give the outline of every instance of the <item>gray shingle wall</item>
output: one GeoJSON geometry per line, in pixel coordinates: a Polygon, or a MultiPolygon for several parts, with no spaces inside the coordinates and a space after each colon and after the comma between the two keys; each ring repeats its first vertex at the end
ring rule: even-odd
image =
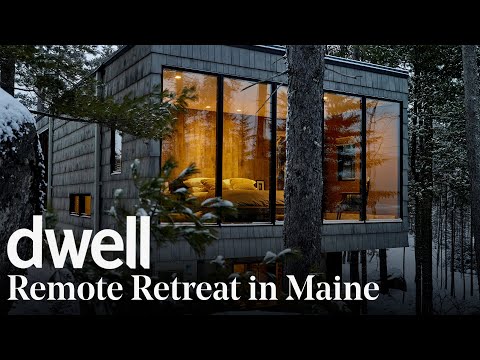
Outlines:
{"type": "MultiPolygon", "coordinates": [[[[219,230],[220,238],[207,248],[205,256],[197,257],[186,241],[181,241],[175,244],[165,244],[156,247],[152,252],[153,272],[169,269],[173,266],[178,270],[185,264],[190,264],[200,260],[213,260],[218,254],[227,258],[264,257],[267,251],[279,252],[284,249],[282,234],[282,226],[274,225],[240,226],[222,226],[219,230]],[[177,263],[177,267],[171,263],[177,263]]],[[[350,251],[364,249],[370,249],[387,248],[408,246],[408,234],[402,230],[402,223],[350,224],[335,225],[331,224],[324,225],[324,235],[322,239],[322,251],[329,252],[350,251]]]]}
{"type": "MultiPolygon", "coordinates": [[[[263,52],[255,52],[250,50],[223,45],[152,45],[153,56],[152,65],[152,72],[160,74],[163,66],[172,67],[177,67],[199,71],[218,73],[239,77],[250,78],[256,80],[265,80],[285,70],[285,63],[280,56],[268,54],[263,52]]],[[[278,77],[279,81],[286,82],[286,76],[278,77]]]]}
{"type": "Polygon", "coordinates": [[[36,121],[36,128],[38,132],[42,132],[45,128],[48,128],[48,117],[42,117],[36,121]]]}
{"type": "Polygon", "coordinates": [[[69,195],[73,193],[86,193],[93,194],[94,166],[94,125],[75,122],[71,122],[55,119],[53,125],[53,140],[52,183],[53,189],[52,204],[58,215],[58,228],[63,229],[73,229],[75,236],[80,236],[83,229],[93,229],[92,218],[79,217],[70,215],[69,210],[69,195]]]}

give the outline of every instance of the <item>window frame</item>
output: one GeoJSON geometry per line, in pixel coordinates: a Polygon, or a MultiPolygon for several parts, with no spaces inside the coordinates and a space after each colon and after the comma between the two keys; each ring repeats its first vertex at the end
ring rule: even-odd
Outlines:
{"type": "MultiPolygon", "coordinates": [[[[326,93],[356,97],[361,99],[361,186],[362,206],[360,214],[360,220],[322,220],[332,224],[339,223],[368,223],[391,222],[403,222],[404,217],[403,210],[403,198],[404,194],[403,187],[403,136],[404,138],[403,129],[404,118],[403,107],[403,101],[389,98],[374,96],[357,94],[350,92],[324,89],[324,94],[326,93]],[[367,202],[366,179],[366,171],[367,167],[366,160],[366,132],[367,120],[366,105],[367,99],[377,100],[395,103],[399,106],[399,122],[400,120],[399,143],[399,205],[400,213],[398,219],[373,219],[367,220],[367,202]]],[[[323,161],[324,137],[325,133],[324,129],[325,121],[322,122],[322,163],[323,161]]]]}
{"type": "MultiPolygon", "coordinates": [[[[117,169],[116,156],[115,158],[116,140],[116,134],[119,130],[113,127],[111,128],[110,129],[110,175],[118,175],[122,173],[122,155],[124,154],[121,154],[120,160],[119,169],[117,169]]],[[[121,152],[123,149],[123,135],[120,135],[121,137],[120,143],[121,147],[121,152]]]]}
{"type": "Polygon", "coordinates": [[[70,193],[69,196],[69,215],[72,216],[87,218],[91,218],[92,213],[91,212],[91,204],[90,207],[90,214],[87,214],[85,211],[86,206],[85,205],[87,196],[88,197],[90,197],[90,205],[92,202],[92,195],[89,193],[70,193]],[[78,213],[75,209],[75,197],[79,196],[79,206],[78,213]]]}
{"type": "MultiPolygon", "coordinates": [[[[403,165],[404,159],[403,150],[404,101],[389,98],[327,89],[323,88],[325,93],[357,97],[361,99],[361,185],[362,207],[360,214],[360,220],[324,220],[321,214],[323,221],[330,224],[351,223],[399,222],[404,220],[403,198],[404,194],[403,185],[403,165]],[[376,219],[366,220],[366,121],[366,99],[378,100],[396,103],[399,107],[399,118],[400,124],[399,139],[399,205],[400,213],[398,219],[376,219]]],[[[163,90],[163,82],[164,70],[187,72],[217,77],[216,130],[216,167],[215,171],[216,187],[216,196],[222,197],[222,182],[223,170],[222,166],[223,158],[223,103],[224,79],[228,78],[268,85],[271,94],[270,101],[271,138],[270,147],[270,174],[269,205],[270,217],[269,222],[247,223],[251,225],[277,224],[282,225],[283,221],[276,220],[276,193],[277,189],[276,168],[277,107],[277,91],[282,85],[288,89],[288,84],[267,80],[262,82],[258,79],[195,69],[184,67],[162,65],[160,85],[163,90]]],[[[162,141],[160,141],[160,154],[159,158],[160,168],[162,165],[162,141]]],[[[322,136],[322,162],[324,154],[324,140],[322,136]]],[[[322,134],[324,135],[324,127],[325,121],[322,121],[322,134]]]]}

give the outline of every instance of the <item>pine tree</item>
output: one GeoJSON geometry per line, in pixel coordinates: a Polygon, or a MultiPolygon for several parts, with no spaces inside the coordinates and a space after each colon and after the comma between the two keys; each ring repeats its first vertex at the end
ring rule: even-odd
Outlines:
{"type": "MultiPolygon", "coordinates": [[[[471,197],[473,200],[471,204],[472,214],[472,229],[475,240],[475,250],[477,262],[477,266],[480,264],[480,236],[480,201],[480,185],[478,181],[480,174],[480,154],[479,150],[480,142],[480,111],[478,99],[479,93],[479,85],[477,61],[476,46],[470,45],[462,45],[465,93],[466,128],[467,140],[468,163],[470,172],[471,184],[471,197]]],[[[480,269],[477,267],[477,274],[480,284],[480,269]]]]}
{"type": "MultiPolygon", "coordinates": [[[[461,50],[459,46],[418,46],[372,45],[350,45],[342,47],[332,45],[329,50],[332,55],[343,55],[352,59],[355,51],[358,51],[360,60],[395,67],[401,67],[410,70],[409,89],[409,155],[409,212],[410,222],[415,232],[415,249],[417,273],[417,313],[428,314],[432,313],[432,265],[433,215],[432,211],[442,198],[448,197],[448,203],[463,207],[469,204],[467,190],[469,185],[465,146],[465,137],[463,109],[463,88],[461,70],[461,50]]],[[[446,241],[443,246],[449,246],[446,241]]]]}

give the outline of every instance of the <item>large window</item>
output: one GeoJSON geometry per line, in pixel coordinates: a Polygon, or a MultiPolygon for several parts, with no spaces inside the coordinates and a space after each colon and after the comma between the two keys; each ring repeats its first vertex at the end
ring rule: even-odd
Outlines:
{"type": "Polygon", "coordinates": [[[367,179],[366,184],[367,201],[366,204],[366,216],[367,220],[383,219],[393,219],[400,218],[400,127],[401,123],[399,103],[377,100],[367,99],[366,104],[366,172],[367,179]]]}
{"type": "Polygon", "coordinates": [[[323,163],[324,183],[324,220],[360,220],[360,215],[362,208],[361,179],[361,147],[362,113],[361,98],[357,97],[325,93],[324,98],[324,159],[323,163]]]}
{"type": "MultiPolygon", "coordinates": [[[[280,86],[276,92],[276,85],[170,69],[163,69],[163,88],[178,93],[185,87],[196,87],[198,99],[189,103],[187,112],[179,114],[174,134],[162,141],[161,163],[172,157],[179,165],[174,176],[194,161],[201,173],[183,183],[191,193],[199,202],[219,195],[235,204],[239,216],[223,219],[227,222],[270,222],[284,219],[284,197],[286,162],[287,86],[280,86]]],[[[323,219],[331,221],[358,221],[400,218],[400,103],[376,100],[363,97],[326,92],[324,96],[324,136],[323,159],[324,181],[323,219]]],[[[198,211],[204,211],[199,205],[198,211]]]]}
{"type": "Polygon", "coordinates": [[[174,170],[173,176],[178,176],[191,162],[195,163],[200,172],[188,180],[184,184],[192,195],[197,197],[199,204],[208,198],[215,197],[216,151],[217,81],[218,77],[182,71],[163,70],[163,88],[178,93],[185,87],[195,87],[198,100],[188,102],[187,113],[179,113],[175,131],[171,136],[162,141],[162,164],[171,157],[178,163],[178,167],[174,170]]]}
{"type": "Polygon", "coordinates": [[[247,81],[225,78],[224,83],[223,110],[222,197],[236,204],[238,212],[238,218],[232,220],[245,222],[270,221],[269,202],[270,177],[269,170],[271,136],[270,97],[270,86],[265,84],[254,84],[247,81]]]}

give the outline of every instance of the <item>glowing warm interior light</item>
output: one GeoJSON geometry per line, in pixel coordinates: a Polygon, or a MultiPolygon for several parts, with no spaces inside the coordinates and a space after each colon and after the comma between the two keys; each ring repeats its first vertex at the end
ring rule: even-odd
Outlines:
{"type": "Polygon", "coordinates": [[[183,78],[179,75],[176,75],[175,78],[176,79],[180,79],[183,78]]]}

